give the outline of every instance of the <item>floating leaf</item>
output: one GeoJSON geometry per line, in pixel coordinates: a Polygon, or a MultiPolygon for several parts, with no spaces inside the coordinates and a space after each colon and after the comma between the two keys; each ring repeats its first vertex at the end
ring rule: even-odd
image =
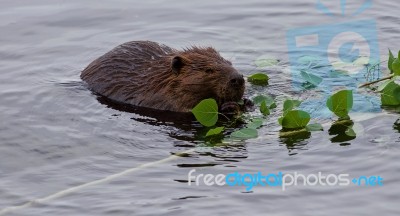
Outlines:
{"type": "Polygon", "coordinates": [[[270,111],[267,106],[266,103],[266,101],[263,101],[260,106],[260,110],[261,112],[264,116],[269,115],[270,115],[270,111]]]}
{"type": "Polygon", "coordinates": [[[254,104],[259,105],[264,101],[266,101],[267,105],[270,104],[271,104],[275,101],[274,100],[271,96],[267,95],[259,95],[257,96],[252,99],[254,103],[254,104]]]}
{"type": "Polygon", "coordinates": [[[278,118],[278,122],[281,126],[282,125],[282,121],[284,117],[285,116],[282,116],[278,118]]]}
{"type": "Polygon", "coordinates": [[[341,61],[337,61],[339,62],[333,62],[331,63],[332,67],[344,72],[346,72],[347,75],[349,72],[349,71],[343,69],[347,67],[345,66],[348,66],[348,63],[341,61]]]}
{"type": "Polygon", "coordinates": [[[256,129],[250,128],[245,128],[241,129],[232,133],[231,136],[233,138],[242,139],[246,139],[257,138],[258,136],[258,131],[256,129]]]}
{"type": "Polygon", "coordinates": [[[395,106],[400,105],[400,85],[396,84],[392,79],[388,84],[387,83],[381,92],[381,101],[382,105],[387,106],[395,106]]]}
{"type": "Polygon", "coordinates": [[[397,76],[393,77],[392,81],[393,80],[395,84],[400,85],[400,76],[397,76]]]}
{"type": "Polygon", "coordinates": [[[353,62],[353,65],[358,66],[365,66],[369,64],[370,62],[370,61],[369,57],[365,57],[363,56],[361,57],[360,57],[353,62]]]}
{"type": "Polygon", "coordinates": [[[337,78],[343,76],[349,76],[347,75],[348,73],[348,72],[344,70],[334,70],[330,72],[329,75],[330,78],[337,78]]]}
{"type": "Polygon", "coordinates": [[[221,133],[223,132],[224,128],[225,127],[218,127],[216,128],[211,129],[207,132],[206,137],[222,134],[221,133]]]}
{"type": "Polygon", "coordinates": [[[297,63],[299,63],[301,65],[308,66],[306,67],[311,68],[315,67],[320,66],[321,60],[322,59],[318,56],[303,56],[297,59],[297,63]]]}
{"type": "Polygon", "coordinates": [[[356,137],[356,134],[352,127],[348,127],[346,131],[345,132],[346,135],[352,137],[356,137]]]}
{"type": "Polygon", "coordinates": [[[385,89],[387,85],[393,81],[394,80],[388,80],[384,82],[377,88],[378,93],[379,92],[380,92],[384,91],[382,90],[385,89]]]}
{"type": "Polygon", "coordinates": [[[269,77],[267,77],[269,76],[263,73],[257,73],[255,74],[254,74],[249,77],[248,76],[248,81],[252,83],[252,84],[259,85],[264,85],[268,84],[269,77]]]}
{"type": "Polygon", "coordinates": [[[335,114],[340,118],[344,118],[348,117],[348,112],[352,109],[353,103],[353,94],[351,90],[341,90],[332,95],[327,101],[327,107],[335,114]]]}
{"type": "Polygon", "coordinates": [[[321,83],[323,79],[320,77],[310,73],[308,73],[303,70],[300,73],[303,79],[308,82],[315,86],[317,86],[321,83]]]}
{"type": "Polygon", "coordinates": [[[270,57],[265,56],[261,56],[255,60],[255,65],[260,68],[271,66],[277,65],[279,62],[278,60],[269,58],[270,57]]]}
{"type": "Polygon", "coordinates": [[[394,55],[393,54],[389,48],[389,57],[388,64],[388,68],[390,71],[390,73],[393,73],[392,65],[395,59],[394,55]]]}
{"type": "Polygon", "coordinates": [[[250,123],[247,124],[247,128],[256,129],[262,126],[263,122],[263,119],[259,118],[255,118],[257,119],[253,119],[250,123]]]}
{"type": "Polygon", "coordinates": [[[399,76],[400,74],[400,59],[398,58],[397,58],[393,61],[392,66],[392,68],[394,75],[399,76]]]}
{"type": "Polygon", "coordinates": [[[270,105],[269,104],[269,109],[273,109],[277,107],[276,103],[275,102],[273,103],[270,105]]]}
{"type": "Polygon", "coordinates": [[[297,107],[300,106],[300,105],[302,102],[298,100],[286,100],[284,103],[283,108],[284,114],[291,110],[292,110],[297,107]]]}
{"type": "Polygon", "coordinates": [[[271,96],[267,95],[259,95],[257,96],[252,99],[254,103],[254,104],[259,105],[261,105],[262,102],[265,101],[267,106],[269,109],[273,109],[277,107],[277,106],[274,100],[271,96]]]}
{"type": "Polygon", "coordinates": [[[203,100],[192,109],[192,112],[198,121],[203,125],[209,127],[215,125],[218,119],[218,106],[215,100],[213,99],[207,99],[203,100]]]}
{"type": "Polygon", "coordinates": [[[311,118],[310,116],[307,112],[299,110],[290,110],[292,111],[288,111],[286,115],[283,117],[282,122],[282,127],[284,128],[291,129],[304,128],[309,122],[311,118]]]}
{"type": "Polygon", "coordinates": [[[304,88],[302,89],[308,90],[316,88],[317,86],[314,85],[308,82],[304,82],[300,85],[304,88]]]}
{"type": "Polygon", "coordinates": [[[315,131],[323,131],[323,128],[321,124],[317,123],[313,124],[309,124],[306,126],[306,130],[310,132],[315,131]]]}

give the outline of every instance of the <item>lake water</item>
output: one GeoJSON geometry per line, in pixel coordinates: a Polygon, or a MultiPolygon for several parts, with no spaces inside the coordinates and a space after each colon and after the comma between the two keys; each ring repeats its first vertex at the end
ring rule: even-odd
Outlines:
{"type": "MultiPolygon", "coordinates": [[[[327,132],[333,120],[324,120],[325,131],[292,138],[280,138],[275,114],[259,131],[259,138],[228,145],[208,146],[198,137],[204,132],[199,124],[174,116],[174,124],[162,116],[149,116],[133,110],[112,107],[91,93],[80,79],[80,72],[92,61],[120,43],[135,40],[152,40],[177,48],[195,45],[212,45],[240,71],[247,76],[257,72],[253,61],[263,55],[280,60],[282,64],[268,71],[271,79],[267,89],[249,86],[246,95],[250,97],[262,90],[276,96],[291,95],[298,98],[300,94],[290,90],[290,74],[288,70],[289,52],[285,37],[289,29],[366,19],[376,19],[377,32],[382,61],[387,59],[387,49],[399,50],[400,20],[397,1],[374,1],[373,7],[356,16],[340,16],[340,6],[332,5],[335,16],[327,16],[316,9],[316,1],[273,0],[221,1],[130,1],[126,0],[106,1],[57,1],[53,0],[23,1],[2,0],[0,11],[0,114],[0,215],[229,215],[400,215],[400,187],[396,185],[400,180],[400,126],[395,124],[400,115],[395,111],[385,110],[378,112],[352,116],[360,129],[356,139],[339,141],[327,132]],[[255,187],[249,192],[242,186],[188,186],[188,172],[196,168],[196,174],[258,173],[295,173],[311,174],[320,172],[337,174],[347,173],[351,176],[381,176],[385,185],[377,187],[343,186],[322,187],[293,186],[284,191],[276,187],[255,187]],[[187,152],[178,158],[170,155],[181,152],[187,152]]],[[[347,11],[354,10],[361,1],[353,1],[347,11]]]]}

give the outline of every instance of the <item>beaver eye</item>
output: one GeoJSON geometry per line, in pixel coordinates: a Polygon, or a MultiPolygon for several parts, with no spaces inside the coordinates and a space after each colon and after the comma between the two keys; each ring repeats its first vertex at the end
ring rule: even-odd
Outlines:
{"type": "Polygon", "coordinates": [[[207,73],[212,73],[214,71],[210,68],[208,68],[204,71],[207,73]]]}

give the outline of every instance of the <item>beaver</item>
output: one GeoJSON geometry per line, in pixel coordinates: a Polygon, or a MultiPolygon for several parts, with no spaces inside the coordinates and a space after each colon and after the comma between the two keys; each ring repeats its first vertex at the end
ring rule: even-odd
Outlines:
{"type": "Polygon", "coordinates": [[[214,48],[193,46],[180,51],[159,43],[148,41],[131,41],[120,45],[90,63],[81,73],[82,80],[86,82],[91,90],[116,102],[160,110],[164,110],[176,112],[188,112],[203,99],[212,98],[216,100],[220,109],[232,110],[238,107],[237,102],[242,99],[245,88],[245,82],[243,76],[233,67],[231,62],[223,58],[214,48]]]}

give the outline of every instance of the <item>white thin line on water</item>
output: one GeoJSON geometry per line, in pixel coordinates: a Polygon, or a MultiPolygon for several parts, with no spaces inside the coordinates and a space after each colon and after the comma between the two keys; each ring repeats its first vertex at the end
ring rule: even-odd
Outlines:
{"type": "Polygon", "coordinates": [[[180,158],[180,155],[192,152],[195,149],[191,149],[186,151],[172,155],[166,158],[156,161],[140,165],[137,167],[131,168],[115,174],[113,174],[103,178],[76,186],[60,191],[42,198],[35,199],[28,202],[22,205],[16,206],[10,206],[0,210],[0,216],[2,216],[8,213],[16,211],[22,209],[28,208],[34,204],[43,203],[56,199],[61,197],[75,192],[88,187],[108,182],[115,179],[132,173],[140,170],[144,168],[160,164],[180,158]]]}
{"type": "MultiPolygon", "coordinates": [[[[156,161],[145,164],[140,165],[140,166],[128,169],[119,173],[114,174],[101,179],[90,182],[80,185],[63,190],[43,198],[39,198],[28,202],[22,205],[17,206],[13,206],[7,207],[1,210],[0,211],[0,216],[2,216],[8,213],[22,209],[27,208],[33,205],[38,203],[42,203],[50,201],[66,195],[94,185],[102,184],[120,177],[134,172],[142,169],[148,167],[170,161],[181,157],[179,155],[192,152],[195,150],[191,149],[186,151],[172,155],[166,158],[156,161]]],[[[351,118],[354,122],[359,122],[374,118],[375,117],[387,116],[388,113],[378,113],[370,114],[364,113],[352,113],[351,118]]],[[[325,123],[322,125],[326,126],[331,123],[325,123]]]]}

